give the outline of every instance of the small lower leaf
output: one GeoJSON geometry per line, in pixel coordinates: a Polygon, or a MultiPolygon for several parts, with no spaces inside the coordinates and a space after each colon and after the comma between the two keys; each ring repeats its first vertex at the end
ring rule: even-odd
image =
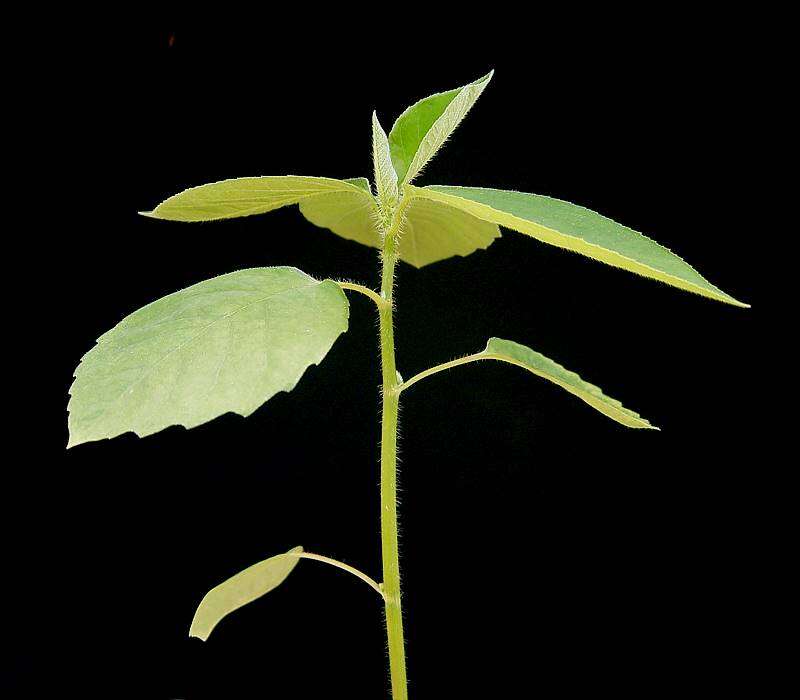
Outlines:
{"type": "Polygon", "coordinates": [[[271,557],[245,569],[209,591],[203,598],[196,611],[188,635],[206,641],[217,624],[225,617],[239,608],[255,600],[276,588],[287,578],[299,561],[295,554],[303,551],[303,547],[296,547],[286,553],[271,557]]]}

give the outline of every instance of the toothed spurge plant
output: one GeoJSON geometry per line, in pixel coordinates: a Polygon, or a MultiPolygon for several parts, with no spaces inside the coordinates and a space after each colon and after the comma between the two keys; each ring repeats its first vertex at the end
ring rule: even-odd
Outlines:
{"type": "Polygon", "coordinates": [[[465,116],[491,80],[491,73],[467,86],[430,96],[411,106],[398,118],[387,137],[374,113],[372,119],[374,182],[298,176],[246,177],[197,186],[168,198],[145,215],[160,219],[190,222],[249,216],[296,204],[309,222],[379,250],[381,265],[379,292],[356,283],[314,279],[294,267],[258,267],[225,274],[168,295],[134,312],[101,337],[76,369],[69,405],[69,446],[132,432],[144,437],[174,424],[191,428],[231,411],[246,417],[278,392],[292,390],[308,366],[321,361],[339,335],[348,329],[349,306],[344,291],[361,293],[373,301],[378,315],[382,376],[382,423],[380,449],[382,583],[343,563],[295,548],[257,563],[207,592],[196,611],[189,634],[206,640],[220,619],[278,586],[303,557],[342,568],[369,584],[384,601],[392,698],[406,700],[407,690],[400,583],[396,494],[398,406],[402,393],[434,373],[475,361],[494,360],[514,365],[554,383],[606,416],[630,428],[654,428],[649,422],[546,356],[512,340],[491,337],[481,351],[432,367],[404,381],[396,368],[393,326],[395,268],[399,260],[418,268],[443,259],[488,247],[500,234],[500,226],[612,265],[727,304],[747,306],[715,287],[679,257],[643,235],[588,209],[545,196],[486,188],[411,184],[465,116]]]}

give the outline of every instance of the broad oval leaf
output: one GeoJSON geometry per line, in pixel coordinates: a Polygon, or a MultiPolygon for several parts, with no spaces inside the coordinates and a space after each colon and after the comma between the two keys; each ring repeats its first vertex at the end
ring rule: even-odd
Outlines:
{"type": "Polygon", "coordinates": [[[485,249],[501,234],[497,225],[489,223],[453,207],[421,199],[414,199],[408,207],[401,230],[399,249],[399,258],[418,268],[454,256],[466,256],[480,249],[485,249]]]}
{"type": "Polygon", "coordinates": [[[427,97],[406,109],[396,121],[388,137],[392,160],[399,179],[403,183],[410,183],[445,142],[480,96],[494,74],[492,71],[480,79],[463,87],[427,97]]]}
{"type": "Polygon", "coordinates": [[[474,358],[493,359],[507,362],[523,368],[558,385],[581,399],[600,412],[627,427],[658,429],[636,413],[624,407],[620,402],[605,395],[600,388],[585,381],[577,374],[568,370],[554,361],[528,347],[515,342],[498,338],[490,338],[485,349],[474,358]]]}
{"type": "Polygon", "coordinates": [[[329,229],[341,237],[380,249],[383,244],[377,225],[380,216],[376,201],[372,196],[365,198],[357,194],[345,192],[336,192],[305,200],[299,203],[299,210],[305,218],[316,226],[329,229]]]}
{"type": "Polygon", "coordinates": [[[339,285],[329,280],[320,282],[291,266],[247,269],[213,278],[162,298],[133,313],[98,339],[97,345],[85,355],[75,373],[69,405],[69,446],[115,436],[131,431],[142,437],[176,424],[191,428],[230,411],[247,416],[277,392],[292,390],[309,365],[319,363],[340,334],[348,328],[349,304],[339,285]]]}
{"type": "Polygon", "coordinates": [[[303,547],[295,547],[287,553],[269,558],[245,569],[209,591],[199,604],[190,627],[189,636],[206,641],[217,624],[224,618],[236,610],[257,599],[276,588],[287,578],[299,561],[298,557],[294,555],[303,551],[303,547]]]}
{"type": "Polygon", "coordinates": [[[373,153],[373,158],[375,181],[379,199],[384,204],[393,205],[398,200],[398,178],[392,163],[387,137],[377,117],[377,113],[373,112],[372,121],[373,153]]]}
{"type": "Polygon", "coordinates": [[[140,213],[153,218],[189,222],[205,221],[248,216],[267,212],[311,198],[332,193],[346,193],[364,198],[370,195],[353,182],[328,178],[286,175],[278,176],[250,177],[231,179],[190,188],[168,198],[151,211],[140,213]]]}
{"type": "MultiPolygon", "coordinates": [[[[409,204],[404,217],[399,248],[400,259],[418,268],[456,255],[465,256],[479,249],[485,249],[501,234],[498,226],[475,217],[456,208],[420,198],[416,198],[409,204]]],[[[309,221],[318,226],[329,229],[338,235],[380,249],[383,244],[376,223],[378,215],[377,206],[358,197],[337,193],[310,199],[300,203],[300,210],[309,221]]]]}
{"type": "Polygon", "coordinates": [[[408,194],[459,208],[476,217],[523,233],[549,244],[577,252],[594,259],[719,301],[746,308],[750,306],[735,299],[707,281],[687,263],[666,248],[640,233],[586,208],[546,196],[494,189],[448,186],[431,186],[420,188],[409,186],[408,194]]]}

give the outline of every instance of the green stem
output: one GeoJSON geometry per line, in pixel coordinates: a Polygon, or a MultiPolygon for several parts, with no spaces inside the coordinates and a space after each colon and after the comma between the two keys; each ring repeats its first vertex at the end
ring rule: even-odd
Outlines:
{"type": "Polygon", "coordinates": [[[397,436],[399,397],[393,330],[393,292],[398,240],[405,202],[401,201],[391,218],[391,222],[385,231],[382,258],[381,298],[384,302],[379,308],[382,382],[381,479],[381,528],[383,571],[383,587],[392,694],[393,700],[404,700],[408,699],[400,585],[397,509],[397,436]]]}

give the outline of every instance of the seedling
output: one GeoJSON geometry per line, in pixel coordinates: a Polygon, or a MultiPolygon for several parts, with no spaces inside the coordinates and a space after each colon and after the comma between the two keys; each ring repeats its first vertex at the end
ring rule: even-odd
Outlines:
{"type": "Polygon", "coordinates": [[[349,307],[344,291],[362,293],[375,304],[379,320],[382,370],[381,492],[382,584],[341,562],[295,548],[255,564],[209,591],[198,606],[189,634],[206,640],[221,619],[282,583],[302,557],[333,565],[352,573],[371,586],[384,601],[393,700],[407,700],[396,507],[398,406],[401,394],[424,379],[440,371],[476,361],[495,360],[514,365],[554,383],[612,419],[630,428],[654,428],[648,421],[548,357],[512,340],[490,338],[484,350],[432,367],[404,381],[396,368],[393,326],[395,268],[399,260],[416,267],[488,247],[500,234],[500,226],[548,243],[703,296],[740,307],[746,306],[711,284],[678,256],[641,234],[588,209],[544,196],[495,189],[437,185],[419,186],[412,183],[478,99],[492,78],[491,73],[469,85],[425,98],[402,112],[387,137],[374,113],[372,119],[374,189],[365,178],[342,180],[321,177],[273,176],[232,179],[191,188],[165,200],[145,216],[175,221],[194,222],[255,215],[296,204],[309,222],[379,250],[381,263],[380,290],[332,279],[319,281],[292,267],[261,267],[236,271],[194,285],[144,306],[102,336],[77,367],[69,404],[69,446],[132,432],[144,437],[176,424],[191,428],[231,411],[246,417],[278,392],[292,390],[310,364],[318,364],[348,325],[349,307]]]}

